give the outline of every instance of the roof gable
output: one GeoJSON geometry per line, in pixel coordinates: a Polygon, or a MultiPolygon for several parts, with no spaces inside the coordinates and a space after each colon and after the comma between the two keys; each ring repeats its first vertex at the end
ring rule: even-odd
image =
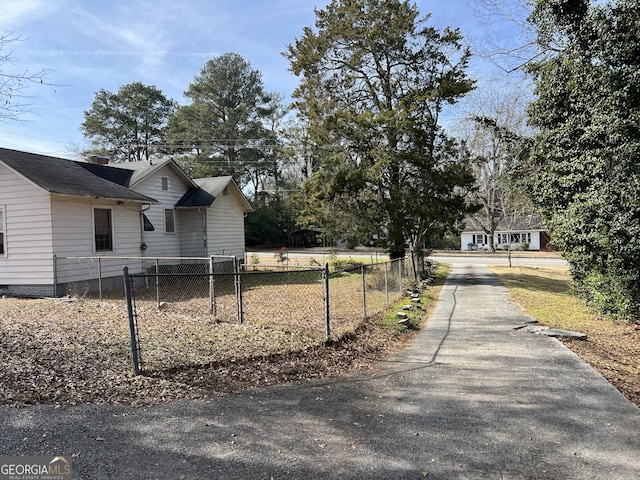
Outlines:
{"type": "Polygon", "coordinates": [[[194,182],[202,189],[214,197],[214,200],[224,193],[225,189],[230,187],[235,190],[242,205],[243,210],[246,212],[252,212],[253,208],[235,181],[232,176],[223,176],[219,177],[213,177],[194,179],[194,182]]]}
{"type": "Polygon", "coordinates": [[[136,192],[117,182],[101,176],[90,168],[85,168],[86,164],[80,162],[43,155],[0,148],[0,161],[19,174],[41,188],[53,194],[75,196],[89,198],[99,198],[131,201],[145,203],[157,203],[156,200],[136,192]]]}
{"type": "Polygon", "coordinates": [[[127,186],[131,188],[136,186],[146,179],[158,172],[164,169],[170,169],[176,174],[191,188],[198,188],[192,179],[173,159],[169,159],[156,163],[150,163],[146,161],[134,162],[115,163],[105,168],[111,168],[121,170],[128,171],[131,175],[127,186]]]}

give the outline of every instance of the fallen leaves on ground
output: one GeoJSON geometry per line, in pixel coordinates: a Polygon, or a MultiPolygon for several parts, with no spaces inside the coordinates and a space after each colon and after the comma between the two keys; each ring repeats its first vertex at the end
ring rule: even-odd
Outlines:
{"type": "Polygon", "coordinates": [[[83,299],[20,299],[0,298],[0,404],[19,406],[31,404],[77,404],[81,403],[147,405],[170,401],[178,398],[199,399],[240,391],[252,387],[338,375],[357,368],[365,368],[375,360],[399,347],[412,333],[395,333],[369,322],[360,324],[355,330],[327,344],[321,334],[301,335],[294,321],[291,327],[250,323],[241,325],[217,322],[208,317],[181,317],[166,311],[157,311],[151,322],[148,312],[144,324],[140,324],[142,343],[143,375],[132,376],[130,340],[126,307],[124,301],[102,301],[83,299]]]}

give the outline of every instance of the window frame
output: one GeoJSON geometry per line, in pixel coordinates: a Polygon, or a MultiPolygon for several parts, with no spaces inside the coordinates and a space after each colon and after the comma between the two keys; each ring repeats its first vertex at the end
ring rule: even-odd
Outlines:
{"type": "Polygon", "coordinates": [[[96,206],[92,206],[92,235],[93,239],[92,244],[94,253],[98,254],[111,252],[112,253],[116,251],[114,212],[114,208],[111,206],[94,205],[96,206]],[[110,231],[110,237],[111,249],[99,249],[98,246],[97,230],[96,219],[96,210],[109,211],[110,231]]]}
{"type": "Polygon", "coordinates": [[[164,215],[163,219],[164,225],[164,233],[168,235],[172,235],[176,234],[177,228],[176,224],[176,220],[175,209],[169,208],[165,208],[164,211],[164,215]],[[172,230],[169,230],[168,227],[167,216],[168,212],[171,212],[171,222],[172,230]]]}
{"type": "Polygon", "coordinates": [[[168,191],[169,189],[169,178],[165,176],[161,177],[161,190],[164,191],[168,191]]]}

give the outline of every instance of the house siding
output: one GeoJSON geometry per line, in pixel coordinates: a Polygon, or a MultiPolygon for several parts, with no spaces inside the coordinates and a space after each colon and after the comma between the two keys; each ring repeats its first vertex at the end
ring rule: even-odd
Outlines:
{"type": "MultiPolygon", "coordinates": [[[[231,179],[223,177],[211,183],[212,194],[217,197],[211,206],[175,209],[175,205],[193,184],[170,162],[128,188],[160,203],[143,206],[144,198],[133,195],[130,200],[115,201],[101,195],[86,197],[73,194],[63,195],[52,193],[37,185],[15,170],[0,162],[0,206],[4,216],[6,246],[5,253],[0,254],[0,293],[34,296],[42,296],[91,292],[97,290],[99,271],[103,289],[122,288],[122,267],[126,264],[133,273],[146,270],[144,258],[133,260],[119,257],[200,257],[219,254],[244,258],[244,208],[249,208],[243,194],[232,181],[228,185],[227,194],[218,193],[218,189],[231,179]],[[112,211],[113,251],[95,251],[94,208],[108,208],[112,211]],[[165,208],[174,209],[175,215],[175,233],[165,233],[165,208]],[[144,232],[142,226],[142,211],[154,226],[154,232],[144,232]],[[167,179],[166,190],[162,190],[163,178],[167,179]],[[80,260],[69,257],[91,257],[80,260]]],[[[144,174],[142,167],[138,172],[144,174]]]]}
{"type": "Polygon", "coordinates": [[[155,230],[151,232],[144,232],[144,241],[147,246],[146,255],[154,257],[177,257],[182,256],[181,239],[181,233],[186,228],[178,210],[175,216],[175,233],[165,233],[165,209],[174,207],[176,203],[180,200],[189,186],[184,180],[169,168],[162,168],[130,188],[137,192],[157,200],[159,204],[150,206],[144,213],[152,224],[155,230]],[[168,181],[168,190],[162,190],[162,177],[166,177],[168,181]]]}
{"type": "MultiPolygon", "coordinates": [[[[496,250],[500,250],[504,248],[504,246],[500,241],[501,234],[531,233],[531,241],[529,244],[529,250],[540,250],[541,243],[540,242],[540,231],[522,230],[514,230],[509,232],[503,231],[496,231],[494,235],[494,246],[496,250]]],[[[466,231],[461,234],[461,250],[466,251],[471,250],[470,244],[474,244],[474,235],[485,234],[481,231],[466,231]]],[[[488,237],[487,239],[487,243],[483,245],[477,245],[478,249],[485,250],[489,248],[488,237]]],[[[520,244],[511,244],[511,249],[517,249],[520,244]]]]}
{"type": "MultiPolygon", "coordinates": [[[[55,256],[60,258],[57,263],[57,284],[82,281],[97,277],[98,267],[96,261],[90,264],[85,261],[66,260],[65,257],[79,257],[98,256],[102,257],[141,256],[141,241],[140,206],[136,204],[117,205],[113,202],[97,200],[85,200],[74,198],[54,198],[52,205],[53,236],[55,256]],[[110,208],[112,212],[113,236],[113,251],[95,251],[93,226],[93,210],[95,208],[110,208]]],[[[127,261],[121,260],[111,260],[99,264],[103,277],[118,277],[122,275],[122,268],[127,261]]]]}
{"type": "Polygon", "coordinates": [[[220,194],[208,210],[207,217],[208,255],[228,255],[243,259],[245,251],[244,214],[241,204],[240,193],[234,188],[229,187],[227,196],[220,194]]]}
{"type": "Polygon", "coordinates": [[[205,222],[204,215],[206,215],[206,209],[181,209],[176,211],[181,227],[179,234],[181,245],[181,255],[187,257],[202,257],[207,255],[205,244],[205,222]]]}
{"type": "Polygon", "coordinates": [[[42,285],[51,285],[53,280],[53,254],[50,195],[10,169],[0,163],[0,205],[4,210],[5,222],[6,250],[4,255],[0,255],[0,293],[21,294],[30,295],[32,290],[40,290],[42,285]]]}

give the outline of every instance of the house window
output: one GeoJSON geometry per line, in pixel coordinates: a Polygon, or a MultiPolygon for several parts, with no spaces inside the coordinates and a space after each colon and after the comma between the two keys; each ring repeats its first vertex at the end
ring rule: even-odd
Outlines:
{"type": "Polygon", "coordinates": [[[4,208],[0,207],[0,255],[5,255],[5,237],[4,208]]]}
{"type": "Polygon", "coordinates": [[[228,196],[228,187],[225,187],[223,190],[223,196],[228,196]]]}
{"type": "Polygon", "coordinates": [[[161,188],[163,191],[167,191],[168,189],[168,177],[161,177],[161,188]]]}
{"type": "Polygon", "coordinates": [[[113,251],[113,233],[112,210],[109,208],[94,208],[94,228],[95,250],[96,252],[113,251]]]}
{"type": "Polygon", "coordinates": [[[486,236],[483,234],[474,234],[473,237],[473,243],[477,245],[482,245],[486,244],[486,236]]]}
{"type": "Polygon", "coordinates": [[[500,234],[500,239],[499,243],[502,244],[508,244],[508,234],[504,233],[500,234]]]}
{"type": "Polygon", "coordinates": [[[165,233],[175,233],[175,211],[172,209],[165,209],[165,233]]]}

